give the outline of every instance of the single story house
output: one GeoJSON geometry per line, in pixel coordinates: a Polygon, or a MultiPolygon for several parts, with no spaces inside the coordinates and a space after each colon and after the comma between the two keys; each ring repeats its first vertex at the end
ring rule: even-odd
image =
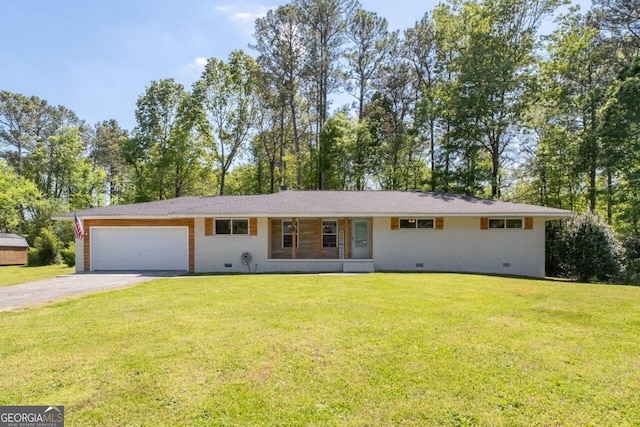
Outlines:
{"type": "MultiPolygon", "coordinates": [[[[84,228],[84,240],[76,242],[76,268],[78,272],[106,270],[180,270],[200,272],[340,272],[401,271],[447,271],[488,273],[542,277],[545,272],[545,221],[571,216],[570,211],[525,204],[513,203],[438,192],[404,191],[295,191],[284,187],[275,194],[198,197],[183,197],[161,201],[92,208],[77,212],[84,228]]],[[[74,220],[74,214],[65,214],[54,219],[74,220]]]]}
{"type": "Polygon", "coordinates": [[[12,234],[0,233],[0,266],[11,265],[26,265],[28,261],[28,252],[29,246],[25,238],[18,235],[12,234]]]}

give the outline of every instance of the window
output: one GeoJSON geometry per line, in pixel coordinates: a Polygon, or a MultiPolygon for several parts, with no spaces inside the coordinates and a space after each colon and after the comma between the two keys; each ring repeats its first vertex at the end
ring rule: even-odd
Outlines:
{"type": "Polygon", "coordinates": [[[332,248],[337,247],[337,221],[323,221],[322,228],[322,243],[323,247],[332,248]]]}
{"type": "Polygon", "coordinates": [[[249,235],[249,223],[247,219],[226,219],[220,220],[216,219],[215,222],[215,235],[227,235],[231,234],[236,235],[249,235]]]}
{"type": "Polygon", "coordinates": [[[293,237],[293,232],[296,231],[296,247],[299,247],[299,235],[298,222],[292,225],[292,221],[282,221],[282,244],[283,248],[288,248],[292,247],[293,237]]]}
{"type": "Polygon", "coordinates": [[[410,218],[408,219],[400,219],[399,224],[399,229],[434,229],[434,225],[435,223],[434,219],[430,218],[410,218]]]}
{"type": "Polygon", "coordinates": [[[488,229],[523,229],[523,218],[496,219],[490,218],[488,222],[488,229]]]}
{"type": "Polygon", "coordinates": [[[239,234],[248,235],[249,233],[249,224],[248,220],[233,220],[232,223],[232,234],[239,234]]]}

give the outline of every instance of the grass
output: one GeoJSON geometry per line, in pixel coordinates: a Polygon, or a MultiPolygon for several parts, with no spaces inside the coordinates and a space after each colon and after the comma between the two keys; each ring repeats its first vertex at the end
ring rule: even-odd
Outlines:
{"type": "Polygon", "coordinates": [[[60,275],[71,274],[75,271],[75,267],[68,267],[65,265],[60,264],[56,265],[32,267],[28,266],[0,266],[0,287],[12,285],[50,278],[53,278],[60,275]]]}
{"type": "Polygon", "coordinates": [[[305,425],[320,426],[446,426],[559,425],[637,426],[640,422],[640,288],[594,285],[455,274],[376,274],[347,276],[327,275],[195,277],[158,280],[116,292],[103,293],[33,309],[0,313],[0,357],[3,374],[0,378],[0,405],[64,405],[67,426],[113,425],[118,426],[192,425],[197,426],[305,425]]]}

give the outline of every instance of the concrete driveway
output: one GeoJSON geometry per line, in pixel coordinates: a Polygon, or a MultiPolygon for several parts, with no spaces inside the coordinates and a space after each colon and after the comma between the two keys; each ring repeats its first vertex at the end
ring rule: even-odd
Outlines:
{"type": "Polygon", "coordinates": [[[157,272],[122,272],[84,273],[76,274],[38,281],[4,287],[0,287],[0,311],[22,308],[46,303],[62,299],[66,297],[113,289],[121,288],[163,277],[174,277],[185,273],[184,272],[168,271],[159,271],[157,272]]]}

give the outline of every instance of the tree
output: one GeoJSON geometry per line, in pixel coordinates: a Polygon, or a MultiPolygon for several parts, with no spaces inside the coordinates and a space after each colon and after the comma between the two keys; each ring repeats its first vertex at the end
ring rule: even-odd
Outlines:
{"type": "Polygon", "coordinates": [[[7,151],[3,153],[4,157],[15,167],[18,175],[22,176],[22,164],[24,155],[34,149],[38,142],[46,139],[54,133],[55,125],[51,116],[51,108],[46,101],[35,97],[28,97],[18,94],[2,91],[0,95],[0,142],[6,147],[13,147],[18,151],[14,152],[7,151]]]}
{"type": "MultiPolygon", "coordinates": [[[[501,183],[501,172],[508,150],[514,145],[526,103],[525,91],[529,82],[534,58],[533,54],[536,47],[536,33],[542,19],[554,10],[559,2],[555,0],[487,0],[480,3],[465,2],[449,10],[449,14],[453,14],[454,20],[446,18],[463,28],[458,54],[450,65],[455,76],[455,83],[452,100],[453,106],[457,112],[453,130],[455,138],[470,142],[471,152],[485,153],[489,158],[491,197],[500,197],[501,183]]],[[[439,16],[446,16],[446,9],[442,9],[439,16]]]]}
{"type": "MultiPolygon", "coordinates": [[[[263,67],[265,80],[269,82],[268,86],[274,87],[277,94],[270,94],[271,109],[281,109],[278,113],[280,129],[278,132],[280,136],[280,177],[283,175],[283,163],[285,139],[285,109],[289,109],[289,118],[295,151],[296,163],[296,181],[298,188],[301,188],[302,178],[302,153],[301,138],[299,126],[299,111],[297,97],[300,90],[300,84],[306,51],[300,23],[302,18],[300,9],[294,5],[289,4],[278,7],[275,11],[270,9],[265,17],[256,20],[254,37],[257,43],[251,47],[259,52],[258,63],[263,67]]],[[[270,90],[263,88],[262,93],[267,94],[270,90]]]]}
{"type": "MultiPolygon", "coordinates": [[[[640,57],[624,67],[618,74],[618,78],[610,88],[607,101],[601,112],[602,118],[599,134],[603,144],[603,163],[609,174],[608,188],[613,191],[613,178],[617,180],[618,198],[617,203],[619,216],[628,224],[631,231],[635,234],[640,233],[640,154],[640,99],[640,57]]],[[[610,201],[608,213],[610,219],[613,215],[613,201],[610,201]]]]}
{"type": "Polygon", "coordinates": [[[429,143],[430,165],[431,172],[430,181],[430,190],[435,191],[437,187],[436,144],[438,123],[443,120],[438,108],[438,86],[444,81],[443,77],[437,68],[438,64],[438,42],[435,24],[429,14],[425,14],[421,20],[417,22],[414,27],[405,31],[403,51],[405,56],[411,64],[414,72],[415,83],[414,84],[417,89],[416,98],[415,128],[419,136],[426,131],[429,143]]]}
{"type": "Polygon", "coordinates": [[[107,178],[108,204],[118,204],[122,199],[126,197],[127,189],[126,164],[122,154],[121,148],[128,138],[128,132],[120,127],[117,121],[113,120],[104,121],[95,125],[95,130],[90,142],[89,157],[95,167],[104,168],[107,178]]]}
{"type": "Polygon", "coordinates": [[[0,232],[5,233],[23,233],[22,223],[24,216],[24,210],[34,204],[41,196],[36,187],[33,183],[23,177],[18,176],[16,172],[4,160],[0,160],[0,232]]]}
{"type": "Polygon", "coordinates": [[[198,124],[198,115],[199,107],[196,100],[185,90],[183,86],[172,79],[165,79],[151,84],[139,98],[137,104],[136,117],[138,124],[129,140],[120,140],[123,157],[126,163],[132,167],[136,201],[159,200],[189,194],[190,187],[202,173],[203,142],[195,130],[198,124]]]}
{"type": "MultiPolygon", "coordinates": [[[[315,132],[317,137],[328,117],[329,105],[329,95],[335,92],[343,83],[343,78],[340,67],[340,60],[343,54],[343,47],[348,19],[354,12],[358,5],[357,0],[297,0],[294,4],[302,11],[301,18],[301,26],[305,48],[305,58],[304,75],[307,86],[307,93],[310,98],[310,105],[315,111],[315,132]]],[[[319,179],[318,188],[323,189],[322,174],[318,174],[319,179]]]]}
{"type": "Polygon", "coordinates": [[[344,190],[348,188],[353,176],[354,148],[356,144],[357,134],[357,123],[349,119],[345,111],[343,111],[328,119],[325,124],[320,134],[320,149],[318,154],[321,158],[318,163],[324,167],[317,172],[324,175],[322,179],[325,183],[325,189],[332,190],[344,190]]]}
{"type": "MultiPolygon", "coordinates": [[[[352,43],[345,54],[348,64],[349,78],[352,82],[352,91],[357,100],[357,115],[359,123],[364,121],[364,105],[369,102],[377,81],[380,77],[381,66],[388,60],[390,53],[397,45],[397,33],[389,33],[387,20],[374,13],[359,9],[349,19],[346,30],[346,37],[352,43]]],[[[352,166],[355,177],[356,189],[360,190],[364,188],[366,178],[367,148],[367,141],[362,138],[363,134],[356,134],[356,142],[353,148],[355,156],[352,166]]]]}
{"type": "Polygon", "coordinates": [[[203,115],[202,120],[202,130],[210,145],[215,147],[214,157],[219,171],[220,195],[224,195],[225,183],[225,177],[237,156],[241,153],[247,143],[251,138],[256,119],[256,105],[254,95],[254,88],[257,71],[257,65],[254,60],[242,51],[233,51],[227,63],[215,58],[210,58],[200,79],[194,86],[194,94],[199,103],[203,115]]]}
{"type": "Polygon", "coordinates": [[[624,249],[609,226],[594,213],[590,212],[576,216],[564,221],[558,240],[553,245],[558,245],[556,249],[552,249],[557,254],[561,254],[560,262],[563,269],[571,276],[582,282],[587,282],[595,278],[601,281],[613,280],[622,270],[624,253],[624,249]]]}

